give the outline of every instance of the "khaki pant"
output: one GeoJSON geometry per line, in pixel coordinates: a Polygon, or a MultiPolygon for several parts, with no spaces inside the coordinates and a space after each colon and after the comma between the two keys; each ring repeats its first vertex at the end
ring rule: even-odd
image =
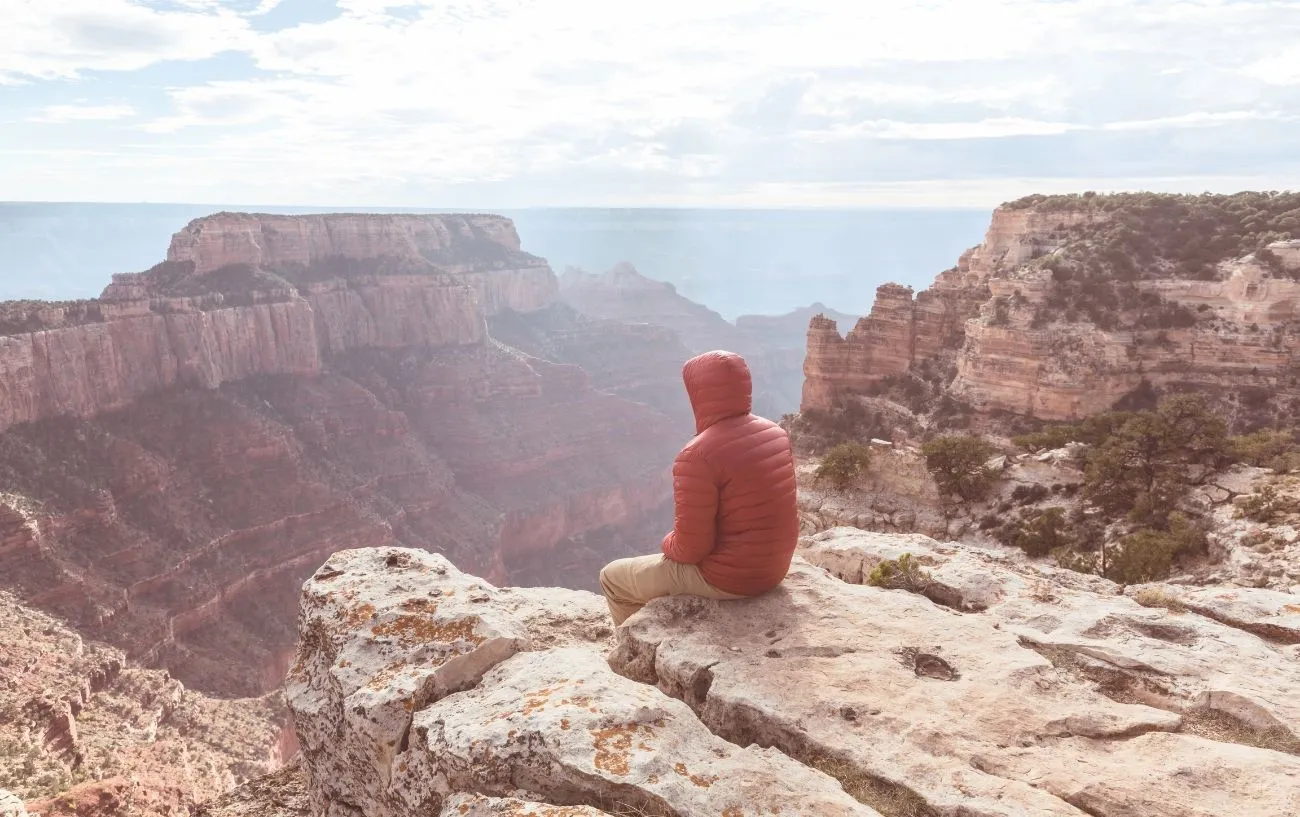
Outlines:
{"type": "Polygon", "coordinates": [[[706,581],[697,566],[677,563],[661,555],[649,555],[617,560],[606,565],[600,572],[600,583],[615,625],[619,625],[654,598],[676,595],[692,595],[705,598],[733,600],[745,597],[717,589],[706,581]]]}

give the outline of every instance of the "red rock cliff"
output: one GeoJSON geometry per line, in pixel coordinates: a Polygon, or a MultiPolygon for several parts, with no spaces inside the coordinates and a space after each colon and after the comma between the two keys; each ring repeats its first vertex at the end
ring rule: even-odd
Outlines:
{"type": "Polygon", "coordinates": [[[670,522],[667,467],[691,429],[644,404],[594,390],[582,362],[615,337],[595,323],[577,338],[548,323],[557,286],[546,261],[522,252],[511,222],[495,216],[317,216],[297,218],[221,214],[194,222],[176,235],[166,261],[148,272],[117,276],[99,301],[59,306],[10,303],[0,312],[0,481],[0,585],[124,650],[134,661],[163,666],[198,689],[251,695],[279,682],[292,641],[294,606],[300,581],[338,548],[401,543],[444,553],[467,569],[520,584],[558,543],[609,530],[610,540],[563,580],[575,587],[593,587],[600,559],[623,554],[621,541],[650,548],[670,522]],[[508,318],[557,354],[547,361],[491,338],[488,321],[508,318]]]}
{"type": "Polygon", "coordinates": [[[802,409],[825,409],[840,395],[870,391],[886,378],[941,360],[956,375],[944,384],[949,394],[982,412],[1008,411],[1053,420],[1076,418],[1107,409],[1141,383],[1170,388],[1196,387],[1243,393],[1247,401],[1270,400],[1296,392],[1300,365],[1300,240],[1271,243],[1267,263],[1252,256],[1216,258],[1212,265],[1194,251],[1196,236],[1177,232],[1193,213],[1218,232],[1200,239],[1227,248],[1250,245],[1253,230],[1267,236],[1297,221],[1285,211],[1294,204],[1262,193],[1206,198],[1192,202],[1174,197],[1139,196],[1018,203],[997,209],[985,238],[913,300],[910,288],[889,284],[879,287],[873,311],[842,338],[834,321],[816,316],[809,325],[802,409]]]}

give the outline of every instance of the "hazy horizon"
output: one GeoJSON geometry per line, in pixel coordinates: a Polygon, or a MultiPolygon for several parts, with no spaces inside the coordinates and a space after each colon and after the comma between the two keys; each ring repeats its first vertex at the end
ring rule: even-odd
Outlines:
{"type": "MultiPolygon", "coordinates": [[[[628,261],[647,277],[672,283],[683,296],[710,307],[731,321],[740,314],[780,314],[818,302],[838,311],[861,315],[870,309],[876,286],[889,280],[924,289],[937,273],[953,265],[962,251],[980,241],[989,221],[988,211],[971,209],[927,209],[551,208],[490,209],[513,220],[525,250],[546,259],[558,275],[569,265],[598,273],[628,261]]],[[[302,206],[0,202],[0,299],[64,300],[98,296],[114,272],[143,271],[164,259],[170,237],[192,219],[224,209],[293,213],[337,212],[343,209],[302,206]]],[[[453,208],[355,207],[370,212],[458,212],[453,208]]]]}

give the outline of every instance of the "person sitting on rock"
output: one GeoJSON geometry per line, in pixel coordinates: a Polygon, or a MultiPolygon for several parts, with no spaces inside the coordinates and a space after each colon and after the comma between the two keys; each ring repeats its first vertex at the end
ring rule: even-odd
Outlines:
{"type": "Polygon", "coordinates": [[[790,440],[785,430],[772,421],[752,414],[752,380],[747,364],[739,354],[715,350],[692,358],[683,366],[683,379],[696,421],[696,436],[678,453],[673,466],[675,525],[662,541],[662,554],[620,559],[607,564],[600,572],[600,582],[616,627],[653,598],[685,594],[714,599],[735,599],[760,595],[779,585],[788,570],[799,535],[794,463],[790,440]]]}

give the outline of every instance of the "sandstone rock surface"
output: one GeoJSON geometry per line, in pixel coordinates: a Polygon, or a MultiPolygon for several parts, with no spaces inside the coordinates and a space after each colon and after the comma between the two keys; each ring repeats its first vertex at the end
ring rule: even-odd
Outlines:
{"type": "Polygon", "coordinates": [[[27,813],[24,807],[22,800],[12,793],[6,790],[0,789],[0,817],[27,817],[27,813]]]}
{"type": "Polygon", "coordinates": [[[652,683],[689,703],[712,729],[734,741],[773,744],[806,761],[825,755],[839,759],[843,776],[870,780],[874,797],[921,801],[930,813],[1120,815],[1287,814],[1300,802],[1300,758],[1294,754],[1297,714],[1287,700],[1298,679],[1293,656],[1259,637],[1207,620],[1184,620],[1165,610],[1142,607],[1099,580],[1031,567],[1016,571],[955,546],[844,529],[815,536],[803,553],[853,580],[867,565],[903,550],[923,555],[955,606],[984,611],[962,613],[911,593],[847,584],[813,567],[796,565],[782,587],[760,600],[729,605],[682,598],[656,603],[628,622],[611,663],[622,673],[652,683]],[[1168,767],[1182,770],[1175,780],[1164,776],[1168,767]]]}
{"type": "Polygon", "coordinates": [[[614,811],[635,808],[646,814],[765,814],[776,808],[805,814],[868,815],[876,813],[846,795],[832,778],[800,765],[775,750],[741,749],[711,734],[683,703],[612,672],[602,656],[612,632],[593,618],[606,615],[603,600],[593,595],[558,590],[523,592],[496,588],[461,573],[440,556],[405,549],[365,549],[336,553],[304,587],[300,657],[289,679],[288,696],[309,771],[314,812],[324,815],[404,815],[443,812],[456,794],[520,798],[553,806],[557,815],[572,805],[614,811]]]}
{"type": "Polygon", "coordinates": [[[1179,603],[1180,586],[1121,589],[1105,579],[1031,564],[1018,555],[910,536],[835,529],[806,539],[785,583],[765,597],[720,603],[686,596],[655,600],[619,630],[613,653],[609,627],[583,634],[603,615],[598,597],[569,591],[499,589],[454,570],[442,557],[397,548],[361,549],[335,554],[304,588],[300,659],[290,682],[290,704],[302,736],[314,813],[326,815],[501,814],[741,814],[1024,815],[1291,815],[1300,805],[1300,669],[1294,646],[1245,626],[1277,598],[1253,593],[1217,602],[1237,610],[1238,625],[1179,603]],[[858,585],[873,565],[906,552],[921,560],[938,591],[923,594],[858,585]]]}

